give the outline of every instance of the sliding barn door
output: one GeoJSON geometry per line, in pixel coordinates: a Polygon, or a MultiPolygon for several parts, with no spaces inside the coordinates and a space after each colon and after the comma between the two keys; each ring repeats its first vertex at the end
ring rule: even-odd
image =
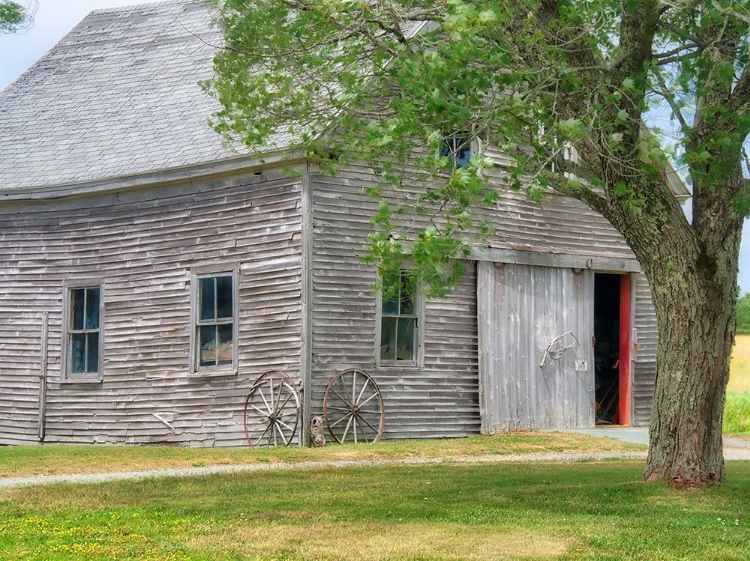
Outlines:
{"type": "Polygon", "coordinates": [[[591,342],[593,334],[594,271],[563,268],[480,262],[478,270],[478,324],[480,355],[480,404],[483,434],[521,429],[593,427],[595,422],[594,401],[594,358],[591,342]]]}

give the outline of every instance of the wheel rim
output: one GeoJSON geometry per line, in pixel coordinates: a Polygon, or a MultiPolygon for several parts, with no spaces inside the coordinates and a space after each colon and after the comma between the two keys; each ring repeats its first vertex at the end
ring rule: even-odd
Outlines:
{"type": "Polygon", "coordinates": [[[336,374],[329,382],[324,395],[324,417],[329,433],[333,439],[340,443],[349,442],[365,442],[369,443],[378,441],[382,436],[385,420],[385,410],[381,393],[375,381],[364,371],[357,369],[347,369],[336,374]]]}
{"type": "Polygon", "coordinates": [[[261,375],[253,385],[246,399],[243,412],[244,430],[247,441],[251,447],[274,446],[288,446],[294,440],[299,419],[300,407],[299,395],[294,380],[286,373],[275,371],[270,371],[261,375]]]}

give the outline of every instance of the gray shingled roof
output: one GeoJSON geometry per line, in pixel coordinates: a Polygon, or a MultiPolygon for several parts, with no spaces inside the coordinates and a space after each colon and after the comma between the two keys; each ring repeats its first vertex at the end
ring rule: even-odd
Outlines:
{"type": "Polygon", "coordinates": [[[38,62],[0,93],[0,190],[21,190],[31,187],[46,187],[104,180],[197,165],[238,156],[222,145],[222,138],[207,125],[207,118],[218,105],[198,87],[197,82],[211,76],[213,52],[221,40],[220,32],[210,25],[210,16],[198,0],[176,0],[122,8],[98,10],[91,13],[38,62]]]}

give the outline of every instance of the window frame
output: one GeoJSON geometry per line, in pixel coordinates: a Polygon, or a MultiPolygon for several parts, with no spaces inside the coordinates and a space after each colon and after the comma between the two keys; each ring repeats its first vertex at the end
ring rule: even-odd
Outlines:
{"type": "MultiPolygon", "coordinates": [[[[425,322],[425,296],[416,290],[413,296],[415,324],[414,347],[414,356],[412,360],[384,360],[381,358],[382,336],[383,302],[383,294],[381,289],[377,294],[376,303],[376,319],[375,342],[375,365],[379,368],[421,368],[424,364],[424,344],[425,322]]],[[[400,313],[396,316],[389,314],[384,314],[389,317],[402,317],[400,313]]],[[[405,316],[403,317],[411,317],[411,315],[405,316]]]]}
{"type": "Polygon", "coordinates": [[[105,288],[104,279],[97,277],[82,279],[70,279],[63,282],[62,333],[61,366],[61,383],[70,384],[83,384],[100,383],[103,379],[105,331],[105,288]],[[72,334],[79,331],[72,328],[73,303],[72,298],[73,291],[77,290],[99,288],[99,315],[97,373],[90,373],[76,374],[72,373],[72,346],[70,341],[72,334]]]}
{"type": "Polygon", "coordinates": [[[203,267],[191,269],[191,298],[190,315],[189,374],[196,377],[227,376],[237,375],[238,371],[239,300],[239,270],[236,266],[220,266],[207,268],[203,267]],[[199,291],[200,279],[209,278],[225,277],[230,276],[232,280],[232,363],[209,366],[201,366],[198,356],[199,350],[199,340],[198,331],[201,324],[198,317],[199,307],[199,291]]]}
{"type": "Polygon", "coordinates": [[[439,156],[450,159],[450,166],[444,169],[446,173],[468,166],[470,159],[476,155],[481,154],[481,144],[479,137],[471,135],[468,131],[452,131],[443,133],[443,141],[441,146],[439,156]],[[467,157],[464,163],[462,156],[465,151],[467,157]]]}

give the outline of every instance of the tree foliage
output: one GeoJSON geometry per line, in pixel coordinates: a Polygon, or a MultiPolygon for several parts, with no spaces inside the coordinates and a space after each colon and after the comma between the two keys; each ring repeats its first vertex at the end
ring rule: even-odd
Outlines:
{"type": "Polygon", "coordinates": [[[30,25],[33,19],[33,13],[37,4],[33,3],[27,7],[11,0],[0,0],[0,32],[9,33],[14,33],[30,25]]]}
{"type": "Polygon", "coordinates": [[[737,334],[750,335],[750,293],[746,293],[745,295],[738,299],[736,308],[737,328],[737,334]]]}
{"type": "Polygon", "coordinates": [[[750,132],[750,10],[743,0],[477,0],[215,0],[227,44],[215,59],[216,77],[206,85],[224,107],[214,116],[217,130],[262,151],[279,141],[289,142],[332,170],[353,161],[368,161],[384,181],[397,186],[420,180],[425,189],[411,210],[434,215],[433,225],[405,244],[394,218],[401,210],[382,203],[374,220],[369,258],[387,272],[398,270],[407,252],[416,263],[416,274],[429,292],[440,293],[460,272],[453,259],[467,255],[467,232],[487,231],[488,224],[477,224],[475,207],[494,203],[496,186],[484,181],[482,171],[492,163],[477,153],[466,167],[455,167],[441,149],[446,134],[464,134],[501,148],[514,162],[507,168],[507,187],[524,191],[537,200],[551,189],[577,198],[607,218],[633,249],[651,283],[660,329],[659,360],[649,476],[693,480],[722,480],[721,442],[714,429],[689,422],[691,417],[714,418],[723,405],[720,386],[726,385],[728,346],[733,336],[738,253],[742,223],[750,205],[750,182],[742,175],[748,159],[742,147],[750,132]],[[675,198],[665,173],[668,155],[660,142],[660,132],[644,133],[643,118],[654,104],[669,106],[675,131],[674,152],[693,182],[693,218],[689,221],[675,198]],[[583,165],[564,175],[563,151],[573,146],[583,165]],[[714,351],[680,343],[704,340],[714,351]],[[695,377],[696,385],[679,385],[681,376],[695,377]],[[697,371],[698,365],[712,373],[704,379],[697,371]],[[691,413],[680,401],[690,401],[696,409],[691,413]]]}

